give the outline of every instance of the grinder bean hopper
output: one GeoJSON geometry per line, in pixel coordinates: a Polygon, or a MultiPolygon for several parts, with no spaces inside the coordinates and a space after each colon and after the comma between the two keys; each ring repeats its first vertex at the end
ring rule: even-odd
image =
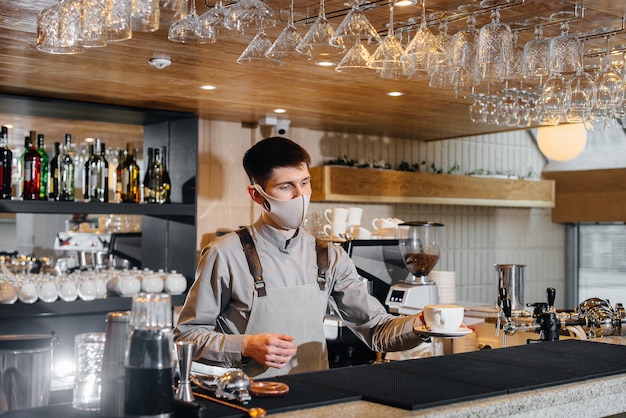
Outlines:
{"type": "Polygon", "coordinates": [[[391,286],[388,293],[386,303],[391,313],[406,314],[412,314],[419,313],[426,305],[438,303],[438,294],[436,283],[428,280],[428,275],[438,262],[439,258],[444,225],[439,223],[415,221],[403,223],[399,225],[401,236],[398,241],[399,248],[405,265],[411,275],[402,282],[391,286]]]}

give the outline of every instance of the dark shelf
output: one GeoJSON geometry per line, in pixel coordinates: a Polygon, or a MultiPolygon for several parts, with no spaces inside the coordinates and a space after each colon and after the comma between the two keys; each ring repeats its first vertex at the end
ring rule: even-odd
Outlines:
{"type": "Polygon", "coordinates": [[[184,216],[195,217],[195,204],[189,204],[174,203],[164,204],[148,204],[114,203],[78,202],[36,201],[4,200],[0,200],[0,212],[21,213],[72,214],[131,214],[155,216],[161,217],[176,216],[184,216]]]}
{"type": "MultiPolygon", "coordinates": [[[[40,317],[92,314],[105,313],[113,311],[117,311],[130,310],[132,306],[132,297],[126,297],[110,296],[104,299],[98,299],[91,301],[76,300],[72,302],[67,302],[59,300],[49,303],[38,301],[32,304],[27,304],[19,302],[8,305],[4,305],[0,304],[0,320],[5,320],[13,318],[40,317]]],[[[172,295],[172,306],[183,305],[186,295],[172,295]]]]}

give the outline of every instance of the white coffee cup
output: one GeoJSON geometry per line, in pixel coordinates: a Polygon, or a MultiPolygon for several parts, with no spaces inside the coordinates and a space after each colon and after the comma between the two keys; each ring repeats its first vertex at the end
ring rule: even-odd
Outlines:
{"type": "Polygon", "coordinates": [[[347,230],[347,225],[344,221],[344,223],[332,222],[334,223],[324,225],[324,232],[329,238],[334,239],[343,239],[347,230]]]}
{"type": "Polygon", "coordinates": [[[372,220],[372,225],[375,230],[394,228],[398,228],[398,224],[394,222],[393,218],[376,218],[372,220]]]}
{"type": "Polygon", "coordinates": [[[352,225],[348,227],[348,231],[350,235],[354,238],[359,239],[370,239],[372,235],[372,234],[369,230],[358,225],[352,225]]]}
{"type": "Polygon", "coordinates": [[[333,208],[329,208],[324,211],[324,216],[329,224],[336,223],[347,223],[349,210],[347,208],[335,207],[333,208]]]}
{"type": "Polygon", "coordinates": [[[361,225],[361,219],[363,211],[363,209],[358,207],[348,207],[347,225],[352,226],[357,225],[355,226],[361,225]]]}
{"type": "Polygon", "coordinates": [[[431,305],[426,305],[423,310],[424,320],[427,326],[431,331],[440,332],[452,332],[458,330],[463,321],[464,313],[464,309],[462,306],[450,304],[435,304],[431,305]]]}

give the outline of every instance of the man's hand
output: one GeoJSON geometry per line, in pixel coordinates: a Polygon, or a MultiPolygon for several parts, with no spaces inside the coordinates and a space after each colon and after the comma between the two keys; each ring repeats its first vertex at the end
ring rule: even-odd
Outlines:
{"type": "Polygon", "coordinates": [[[295,337],[283,334],[269,333],[271,334],[264,334],[248,335],[244,336],[242,347],[242,356],[252,358],[260,364],[270,367],[277,368],[282,368],[287,364],[296,353],[296,345],[293,341],[295,337]]]}

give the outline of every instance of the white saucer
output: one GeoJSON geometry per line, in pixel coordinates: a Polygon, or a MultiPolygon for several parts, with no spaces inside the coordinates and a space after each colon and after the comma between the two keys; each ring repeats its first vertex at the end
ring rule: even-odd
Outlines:
{"type": "Polygon", "coordinates": [[[465,328],[461,327],[454,331],[445,332],[433,331],[430,330],[424,326],[417,329],[418,333],[428,335],[432,337],[443,337],[452,338],[461,337],[472,333],[474,331],[469,328],[465,328]]]}

